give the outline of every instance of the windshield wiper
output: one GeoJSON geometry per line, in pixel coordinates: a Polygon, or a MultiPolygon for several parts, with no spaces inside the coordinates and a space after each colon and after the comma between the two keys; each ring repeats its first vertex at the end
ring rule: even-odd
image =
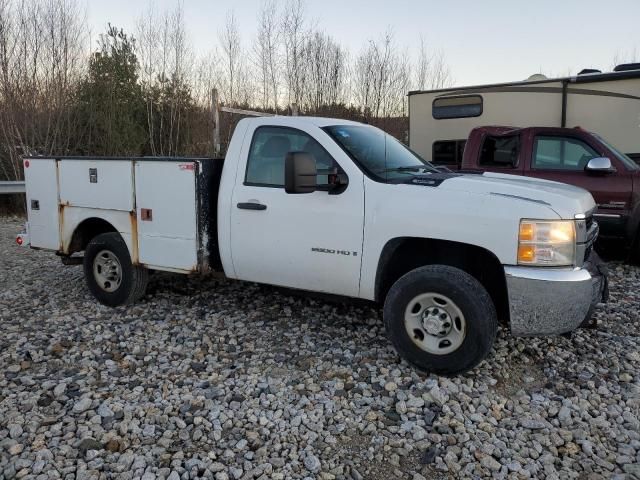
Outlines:
{"type": "Polygon", "coordinates": [[[435,173],[435,171],[432,167],[425,165],[421,166],[406,166],[390,168],[384,169],[379,171],[380,173],[399,172],[417,172],[423,170],[425,170],[431,173],[435,173]]]}

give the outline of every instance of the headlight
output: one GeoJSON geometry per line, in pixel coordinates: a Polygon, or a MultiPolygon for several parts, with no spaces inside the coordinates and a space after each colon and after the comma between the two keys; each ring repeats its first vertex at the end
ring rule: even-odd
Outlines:
{"type": "Polygon", "coordinates": [[[519,265],[558,266],[574,265],[576,246],[576,233],[574,221],[556,221],[552,220],[546,221],[529,220],[523,219],[520,223],[517,260],[519,265]]]}

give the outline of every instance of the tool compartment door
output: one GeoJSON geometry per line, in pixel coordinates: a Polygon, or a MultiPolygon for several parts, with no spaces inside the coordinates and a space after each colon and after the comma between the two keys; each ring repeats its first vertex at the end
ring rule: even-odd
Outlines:
{"type": "Polygon", "coordinates": [[[133,181],[132,160],[93,159],[88,158],[86,159],[63,159],[59,161],[60,203],[65,206],[92,208],[125,211],[133,211],[133,181]]]}
{"type": "Polygon", "coordinates": [[[56,163],[56,159],[25,159],[24,164],[24,172],[26,184],[26,194],[30,241],[31,246],[38,248],[58,250],[60,246],[58,195],[58,181],[56,163]]]}
{"type": "Polygon", "coordinates": [[[142,160],[135,163],[136,212],[137,216],[139,261],[149,267],[163,270],[196,271],[198,267],[198,253],[196,179],[198,164],[194,162],[158,161],[142,160]]]}

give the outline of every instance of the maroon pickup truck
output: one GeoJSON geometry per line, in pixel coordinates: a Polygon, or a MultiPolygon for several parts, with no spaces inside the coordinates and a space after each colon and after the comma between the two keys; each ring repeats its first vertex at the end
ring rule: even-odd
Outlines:
{"type": "MultiPolygon", "coordinates": [[[[622,238],[636,261],[640,259],[640,166],[598,135],[579,128],[557,128],[537,127],[525,128],[503,127],[480,127],[471,131],[465,145],[460,164],[447,164],[448,169],[457,170],[487,171],[527,176],[552,180],[579,186],[591,192],[598,206],[594,215],[600,226],[600,237],[622,238]]],[[[438,166],[444,165],[442,161],[435,161],[438,166]]],[[[434,150],[434,157],[439,154],[434,150]]]]}

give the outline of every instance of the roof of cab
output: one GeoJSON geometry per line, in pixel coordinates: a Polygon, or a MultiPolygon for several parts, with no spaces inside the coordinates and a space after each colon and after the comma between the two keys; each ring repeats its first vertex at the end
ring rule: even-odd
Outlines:
{"type": "Polygon", "coordinates": [[[579,126],[571,127],[554,127],[538,126],[520,127],[501,125],[487,125],[485,126],[474,127],[470,132],[480,132],[498,136],[503,135],[511,135],[516,133],[534,129],[538,131],[565,131],[574,130],[590,133],[579,126]]]}

